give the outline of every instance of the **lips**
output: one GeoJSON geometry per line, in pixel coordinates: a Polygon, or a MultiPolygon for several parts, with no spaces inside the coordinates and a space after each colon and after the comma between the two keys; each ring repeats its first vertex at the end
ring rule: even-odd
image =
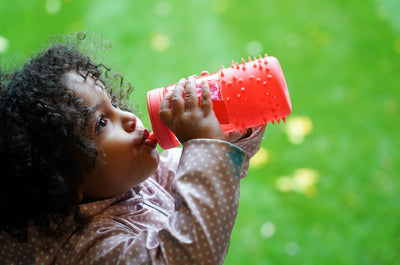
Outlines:
{"type": "Polygon", "coordinates": [[[155,148],[157,145],[157,140],[153,132],[151,132],[147,129],[144,129],[143,134],[143,139],[142,144],[151,146],[151,147],[155,148]]]}

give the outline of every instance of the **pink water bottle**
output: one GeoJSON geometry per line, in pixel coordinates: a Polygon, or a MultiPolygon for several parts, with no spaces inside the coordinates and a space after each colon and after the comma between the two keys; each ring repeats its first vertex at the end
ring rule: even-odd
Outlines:
{"type": "MultiPolygon", "coordinates": [[[[268,123],[283,120],[291,113],[292,109],[290,98],[285,79],[280,65],[278,61],[275,57],[265,55],[264,57],[254,58],[254,61],[249,57],[248,63],[243,60],[241,64],[233,62],[230,68],[223,68],[217,72],[200,76],[196,80],[196,85],[198,88],[198,95],[200,98],[200,88],[201,84],[204,80],[209,83],[214,112],[224,132],[235,130],[243,130],[260,125],[264,126],[268,123]]],[[[159,107],[162,99],[168,91],[173,90],[175,84],[152,90],[147,93],[147,104],[151,125],[155,136],[158,142],[164,150],[181,145],[174,134],[164,125],[159,116],[159,107]]]]}

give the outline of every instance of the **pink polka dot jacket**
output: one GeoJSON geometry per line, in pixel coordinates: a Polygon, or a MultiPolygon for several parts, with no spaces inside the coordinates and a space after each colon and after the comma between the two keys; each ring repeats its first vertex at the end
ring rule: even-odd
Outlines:
{"type": "Polygon", "coordinates": [[[183,147],[164,151],[160,156],[160,164],[153,176],[124,194],[108,199],[80,205],[81,211],[92,218],[86,227],[78,230],[70,217],[63,224],[66,233],[61,237],[53,238],[40,236],[34,227],[29,227],[28,242],[20,243],[5,233],[0,234],[0,264],[155,264],[222,264],[226,255],[232,230],[238,210],[239,192],[239,182],[247,173],[249,158],[254,155],[259,148],[264,130],[258,129],[250,136],[237,142],[233,145],[223,141],[203,139],[197,139],[186,142],[183,147]]]}

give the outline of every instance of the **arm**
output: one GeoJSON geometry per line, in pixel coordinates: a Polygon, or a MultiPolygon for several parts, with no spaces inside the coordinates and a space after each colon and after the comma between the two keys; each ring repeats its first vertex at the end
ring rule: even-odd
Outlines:
{"type": "Polygon", "coordinates": [[[182,157],[178,172],[174,182],[174,191],[182,197],[182,203],[173,217],[171,216],[169,224],[174,224],[167,230],[163,231],[162,244],[169,248],[176,249],[176,254],[188,254],[194,261],[186,264],[199,264],[203,261],[210,264],[222,264],[225,257],[238,208],[239,194],[239,179],[245,156],[244,152],[238,148],[225,142],[202,139],[196,139],[185,143],[182,157]],[[185,228],[184,239],[178,247],[173,241],[165,240],[172,237],[176,232],[182,233],[185,228]]]}
{"type": "Polygon", "coordinates": [[[203,262],[211,264],[222,264],[225,257],[238,208],[239,192],[239,181],[247,172],[248,159],[252,156],[253,149],[258,149],[262,138],[263,130],[258,130],[250,135],[247,140],[238,141],[237,145],[255,138],[253,145],[245,152],[233,145],[220,140],[224,138],[218,122],[212,109],[212,104],[207,82],[202,84],[200,107],[196,96],[194,80],[189,78],[186,88],[185,100],[183,97],[183,83],[179,82],[172,94],[166,96],[160,109],[160,116],[165,124],[172,130],[183,145],[182,155],[177,174],[174,181],[173,190],[182,198],[182,205],[178,206],[176,213],[170,217],[166,229],[160,231],[160,244],[164,250],[175,250],[167,258],[172,264],[176,264],[176,257],[188,257],[190,262],[183,262],[187,264],[197,264],[203,262]],[[181,239],[177,240],[177,235],[182,235],[181,239]],[[245,170],[242,168],[246,163],[245,170]]]}

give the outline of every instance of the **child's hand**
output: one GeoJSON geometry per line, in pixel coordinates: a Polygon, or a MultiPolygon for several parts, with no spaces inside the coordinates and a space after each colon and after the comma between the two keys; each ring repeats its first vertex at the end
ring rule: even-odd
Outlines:
{"type": "Polygon", "coordinates": [[[197,138],[224,139],[224,137],[218,121],[213,111],[211,97],[208,83],[204,82],[202,85],[200,103],[199,104],[196,92],[196,86],[194,77],[189,77],[187,83],[185,79],[183,79],[178,82],[173,91],[166,94],[161,103],[159,113],[161,119],[165,124],[176,136],[182,144],[186,141],[197,138]],[[186,84],[186,92],[184,89],[186,84]]]}

